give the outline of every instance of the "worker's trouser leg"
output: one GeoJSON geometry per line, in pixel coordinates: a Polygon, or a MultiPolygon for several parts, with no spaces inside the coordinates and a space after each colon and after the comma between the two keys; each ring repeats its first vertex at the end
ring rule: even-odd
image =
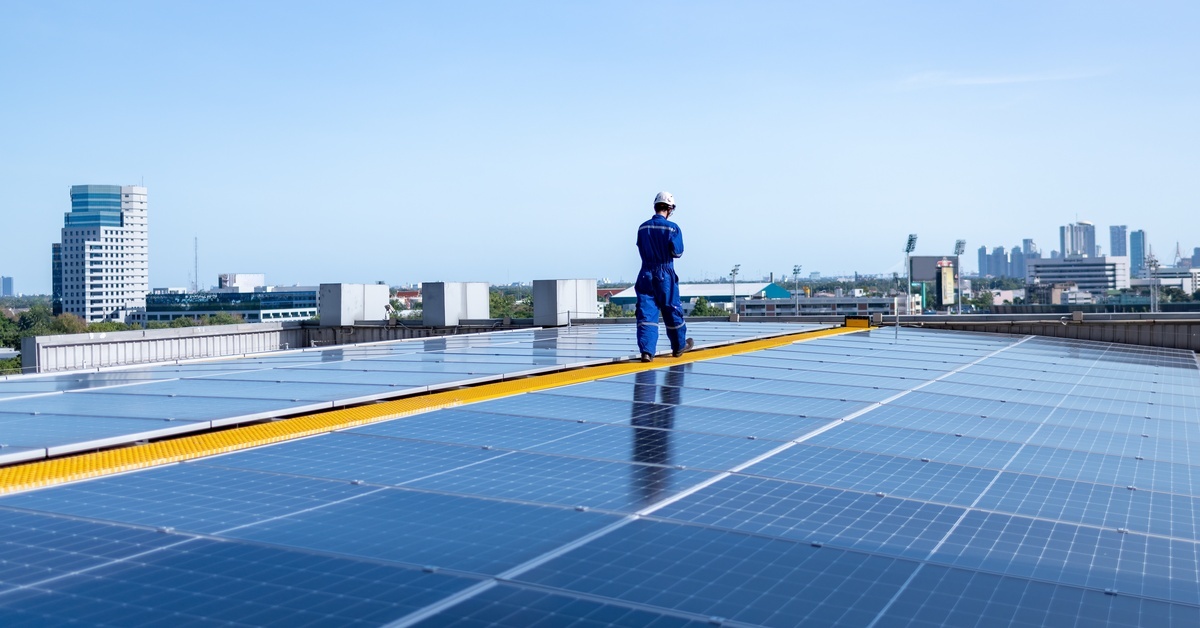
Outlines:
{"type": "Polygon", "coordinates": [[[686,343],[686,329],[679,297],[678,281],[673,271],[667,270],[663,272],[645,272],[640,275],[635,288],[637,295],[636,317],[638,346],[641,353],[656,354],[657,348],[659,315],[661,311],[670,341],[672,352],[678,352],[686,343]]]}
{"type": "Polygon", "coordinates": [[[639,292],[637,296],[636,311],[636,318],[637,326],[636,335],[639,352],[655,355],[657,350],[659,309],[652,294],[644,294],[639,292]]]}
{"type": "Polygon", "coordinates": [[[686,327],[682,307],[680,301],[677,281],[670,281],[664,288],[662,293],[663,301],[660,305],[668,337],[670,341],[672,352],[677,352],[686,344],[686,327]]]}

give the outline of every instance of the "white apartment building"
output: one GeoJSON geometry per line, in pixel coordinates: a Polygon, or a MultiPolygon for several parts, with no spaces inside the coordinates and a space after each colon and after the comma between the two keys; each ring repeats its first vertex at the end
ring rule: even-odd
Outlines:
{"type": "Polygon", "coordinates": [[[144,308],[146,296],[149,291],[148,256],[147,189],[139,186],[91,185],[78,185],[71,188],[71,211],[65,214],[60,242],[53,245],[54,304],[63,312],[74,314],[89,322],[108,320],[124,321],[131,310],[144,308]]]}
{"type": "Polygon", "coordinates": [[[1033,285],[1048,285],[1066,283],[1075,283],[1079,290],[1092,293],[1098,293],[1130,287],[1129,258],[1115,256],[1097,257],[1071,256],[1061,258],[1028,260],[1026,270],[1026,283],[1033,285]]]}

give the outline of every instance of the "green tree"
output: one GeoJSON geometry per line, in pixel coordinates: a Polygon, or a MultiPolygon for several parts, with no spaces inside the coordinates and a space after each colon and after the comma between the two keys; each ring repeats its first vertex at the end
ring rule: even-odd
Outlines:
{"type": "MultiPolygon", "coordinates": [[[[85,331],[96,333],[103,333],[121,331],[128,331],[133,327],[124,323],[113,321],[99,321],[94,323],[88,324],[85,331]]],[[[78,332],[67,332],[70,333],[80,333],[78,332]]]]}
{"type": "Polygon", "coordinates": [[[168,325],[172,328],[177,328],[196,326],[198,323],[190,317],[184,316],[172,320],[168,325]]]}
{"type": "Polygon", "coordinates": [[[0,346],[16,349],[20,349],[20,330],[16,320],[8,318],[5,314],[0,313],[0,346]]]}
{"type": "Polygon", "coordinates": [[[1173,286],[1165,286],[1161,288],[1160,294],[1162,302],[1187,302],[1192,301],[1192,295],[1183,291],[1181,288],[1173,286]]]}
{"type": "Polygon", "coordinates": [[[70,334],[83,333],[89,331],[89,325],[80,317],[74,314],[68,313],[62,313],[55,317],[52,322],[51,327],[54,333],[63,334],[70,334]]]}
{"type": "Polygon", "coordinates": [[[170,325],[163,321],[149,321],[146,325],[146,329],[166,329],[170,327],[170,325]]]}
{"type": "Polygon", "coordinates": [[[605,304],[603,312],[603,317],[620,317],[624,316],[624,311],[621,306],[611,302],[605,304]]]}
{"type": "Polygon", "coordinates": [[[49,334],[53,324],[53,315],[49,304],[39,303],[30,307],[30,309],[20,314],[18,320],[18,326],[23,336],[30,335],[45,335],[49,334]],[[31,331],[40,333],[26,333],[31,331]]]}
{"type": "Polygon", "coordinates": [[[224,312],[220,312],[215,314],[203,317],[200,322],[201,325],[223,325],[240,324],[244,322],[243,318],[239,315],[232,315],[224,312]]]}
{"type": "Polygon", "coordinates": [[[0,375],[12,375],[21,373],[21,359],[18,355],[17,357],[0,360],[0,375]]]}
{"type": "Polygon", "coordinates": [[[691,312],[691,316],[726,316],[728,312],[717,306],[710,304],[708,300],[704,297],[698,297],[691,312]]]}
{"type": "Polygon", "coordinates": [[[492,290],[489,294],[489,314],[490,318],[501,318],[513,316],[513,311],[515,307],[515,297],[511,295],[498,290],[492,290]]]}

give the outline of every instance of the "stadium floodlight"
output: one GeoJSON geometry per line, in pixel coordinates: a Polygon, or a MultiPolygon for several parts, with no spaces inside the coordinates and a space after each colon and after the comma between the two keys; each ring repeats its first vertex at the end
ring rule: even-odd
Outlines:
{"type": "Polygon", "coordinates": [[[795,310],[795,314],[799,316],[799,292],[798,277],[803,266],[797,264],[793,266],[794,282],[793,288],[794,290],[795,310]]]}
{"type": "Polygon", "coordinates": [[[732,284],[732,293],[731,297],[732,311],[732,316],[734,317],[738,316],[736,304],[736,278],[740,270],[740,264],[735,264],[730,273],[732,284]]]}
{"type": "Polygon", "coordinates": [[[961,283],[960,256],[965,250],[966,240],[958,239],[955,244],[954,253],[956,258],[955,263],[956,285],[956,310],[957,314],[961,315],[961,298],[962,294],[961,283]]]}

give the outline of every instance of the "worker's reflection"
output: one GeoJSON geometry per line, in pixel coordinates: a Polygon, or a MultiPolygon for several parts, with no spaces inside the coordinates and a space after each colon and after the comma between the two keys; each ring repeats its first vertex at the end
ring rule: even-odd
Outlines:
{"type": "Polygon", "coordinates": [[[652,370],[638,372],[635,377],[634,396],[631,421],[633,428],[633,461],[642,464],[634,465],[633,484],[644,505],[660,500],[669,486],[672,463],[670,445],[675,416],[675,407],[680,404],[685,371],[691,364],[671,366],[664,375],[664,384],[660,387],[655,384],[660,371],[652,370]],[[661,389],[661,402],[655,402],[659,395],[661,389]]]}

